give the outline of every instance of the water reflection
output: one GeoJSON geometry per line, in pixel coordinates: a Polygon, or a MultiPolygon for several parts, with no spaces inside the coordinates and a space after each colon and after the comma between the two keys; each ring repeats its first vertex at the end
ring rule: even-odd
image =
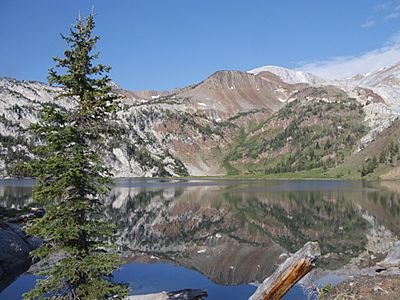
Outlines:
{"type": "Polygon", "coordinates": [[[34,181],[29,179],[25,180],[22,179],[18,180],[10,179],[5,180],[0,180],[0,207],[4,207],[13,208],[19,209],[25,206],[32,201],[32,186],[34,183],[34,181]]]}
{"type": "MultiPolygon", "coordinates": [[[[338,268],[368,248],[374,247],[383,252],[400,232],[400,186],[399,182],[367,183],[356,181],[284,181],[236,180],[183,180],[127,179],[118,181],[107,202],[105,213],[108,219],[118,225],[118,243],[129,260],[148,262],[168,260],[198,270],[217,283],[228,284],[238,284],[265,279],[290,252],[294,252],[309,240],[318,240],[325,257],[319,263],[326,268],[338,268]],[[375,243],[370,234],[374,233],[392,237],[375,243]]],[[[19,207],[30,201],[31,187],[2,183],[0,187],[0,206],[19,207]]]]}

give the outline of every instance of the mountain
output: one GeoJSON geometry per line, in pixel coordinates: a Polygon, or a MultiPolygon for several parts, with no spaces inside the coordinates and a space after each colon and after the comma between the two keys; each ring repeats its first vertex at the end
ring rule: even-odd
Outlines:
{"type": "Polygon", "coordinates": [[[369,128],[368,133],[363,137],[362,142],[365,145],[372,141],[381,132],[390,126],[394,120],[398,118],[400,111],[400,102],[398,101],[400,94],[400,63],[389,67],[383,68],[375,72],[364,74],[359,74],[349,79],[345,79],[326,81],[310,73],[273,66],[269,66],[261,67],[248,72],[258,74],[261,72],[270,72],[275,74],[283,81],[289,83],[306,83],[312,86],[326,86],[333,85],[345,91],[350,97],[354,98],[363,105],[363,109],[365,113],[365,118],[366,124],[369,128]]]}
{"type": "MultiPolygon", "coordinates": [[[[240,123],[267,117],[284,105],[294,88],[280,82],[282,86],[272,81],[243,72],[228,71],[215,73],[203,82],[197,85],[170,92],[145,91],[139,92],[124,91],[115,86],[115,92],[122,95],[122,109],[114,120],[119,127],[123,128],[122,136],[109,136],[106,161],[112,166],[115,176],[166,176],[223,174],[224,170],[218,161],[220,154],[239,130],[240,123]]],[[[27,130],[29,124],[36,121],[38,113],[43,105],[51,102],[60,89],[39,82],[15,80],[3,77],[0,81],[0,126],[2,130],[0,135],[1,151],[0,168],[4,175],[24,175],[24,170],[16,172],[15,162],[27,161],[33,157],[32,152],[35,142],[27,130]]],[[[62,109],[68,110],[73,107],[73,99],[53,102],[62,109]]]]}
{"type": "MultiPolygon", "coordinates": [[[[372,143],[389,128],[400,114],[400,102],[396,101],[400,93],[400,64],[366,75],[362,75],[346,80],[325,81],[309,73],[272,66],[258,68],[248,72],[234,71],[219,71],[197,84],[170,91],[129,91],[121,89],[116,83],[112,85],[114,91],[122,96],[121,109],[112,121],[121,129],[121,134],[109,136],[105,159],[112,168],[113,174],[118,177],[147,176],[215,175],[253,173],[275,173],[313,169],[334,170],[372,143]]],[[[64,110],[71,110],[74,106],[74,99],[52,100],[61,90],[36,81],[19,81],[9,78],[0,78],[0,175],[5,176],[25,176],[30,172],[21,164],[34,158],[31,150],[39,142],[26,130],[30,123],[37,121],[40,108],[50,103],[64,110]]],[[[344,172],[336,172],[334,176],[345,176],[344,172]]],[[[361,176],[361,166],[357,174],[361,176]]]]}

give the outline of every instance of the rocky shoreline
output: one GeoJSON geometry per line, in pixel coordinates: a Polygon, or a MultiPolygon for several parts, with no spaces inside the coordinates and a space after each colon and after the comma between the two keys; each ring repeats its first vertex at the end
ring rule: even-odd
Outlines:
{"type": "Polygon", "coordinates": [[[4,288],[18,276],[29,268],[32,263],[32,260],[29,253],[41,245],[42,241],[38,238],[26,235],[21,225],[29,219],[38,217],[43,215],[43,210],[31,208],[29,212],[25,213],[21,213],[21,211],[10,209],[3,210],[0,216],[0,243],[0,291],[4,288]]]}
{"type": "Polygon", "coordinates": [[[329,270],[315,269],[300,282],[308,292],[312,293],[319,297],[316,299],[327,300],[349,300],[382,299],[400,299],[400,241],[396,241],[385,253],[373,253],[366,251],[359,256],[352,259],[350,263],[337,270],[329,270]],[[331,290],[322,292],[322,287],[328,284],[333,287],[331,290]]]}
{"type": "MultiPolygon", "coordinates": [[[[332,270],[323,270],[319,268],[314,270],[300,282],[311,291],[314,286],[314,294],[318,295],[319,299],[340,300],[355,299],[359,300],[370,299],[400,299],[400,267],[400,242],[397,235],[388,230],[385,226],[379,225],[376,219],[370,215],[364,212],[363,216],[371,225],[367,238],[367,242],[365,250],[356,257],[352,258],[349,263],[338,269],[332,270]],[[316,289],[316,285],[323,286],[327,284],[334,286],[332,290],[321,294],[321,290],[316,289]]],[[[329,258],[329,254],[325,254],[325,258],[329,258]]]]}
{"type": "Polygon", "coordinates": [[[332,291],[319,298],[322,300],[363,300],[372,299],[376,300],[399,299],[400,295],[400,275],[377,275],[375,276],[361,276],[353,279],[349,279],[335,286],[332,291]]]}

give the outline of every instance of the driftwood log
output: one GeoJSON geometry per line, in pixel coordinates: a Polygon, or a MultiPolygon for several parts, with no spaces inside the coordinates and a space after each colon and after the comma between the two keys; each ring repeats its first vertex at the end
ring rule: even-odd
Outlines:
{"type": "Polygon", "coordinates": [[[282,298],[290,288],[310,271],[315,267],[315,262],[320,255],[320,248],[317,242],[308,242],[292,256],[279,266],[277,270],[260,285],[255,292],[248,300],[278,300],[282,298]]]}
{"type": "Polygon", "coordinates": [[[125,299],[130,300],[200,300],[208,296],[207,292],[205,291],[200,290],[186,289],[187,290],[183,290],[172,292],[165,292],[153,294],[152,294],[129,296],[125,299]]]}

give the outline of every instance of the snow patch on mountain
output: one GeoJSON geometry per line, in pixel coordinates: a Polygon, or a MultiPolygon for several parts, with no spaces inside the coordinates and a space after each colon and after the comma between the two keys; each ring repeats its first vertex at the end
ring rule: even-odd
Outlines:
{"type": "Polygon", "coordinates": [[[388,105],[392,107],[396,112],[400,113],[400,62],[398,64],[378,70],[378,71],[365,76],[359,80],[353,80],[352,84],[364,87],[369,88],[382,97],[388,105]]]}
{"type": "Polygon", "coordinates": [[[265,71],[270,72],[276,75],[281,78],[285,82],[290,84],[305,83],[315,85],[323,84],[324,80],[310,73],[301,71],[293,70],[281,67],[275,66],[264,66],[249,71],[247,72],[256,75],[260,73],[265,71]]]}

